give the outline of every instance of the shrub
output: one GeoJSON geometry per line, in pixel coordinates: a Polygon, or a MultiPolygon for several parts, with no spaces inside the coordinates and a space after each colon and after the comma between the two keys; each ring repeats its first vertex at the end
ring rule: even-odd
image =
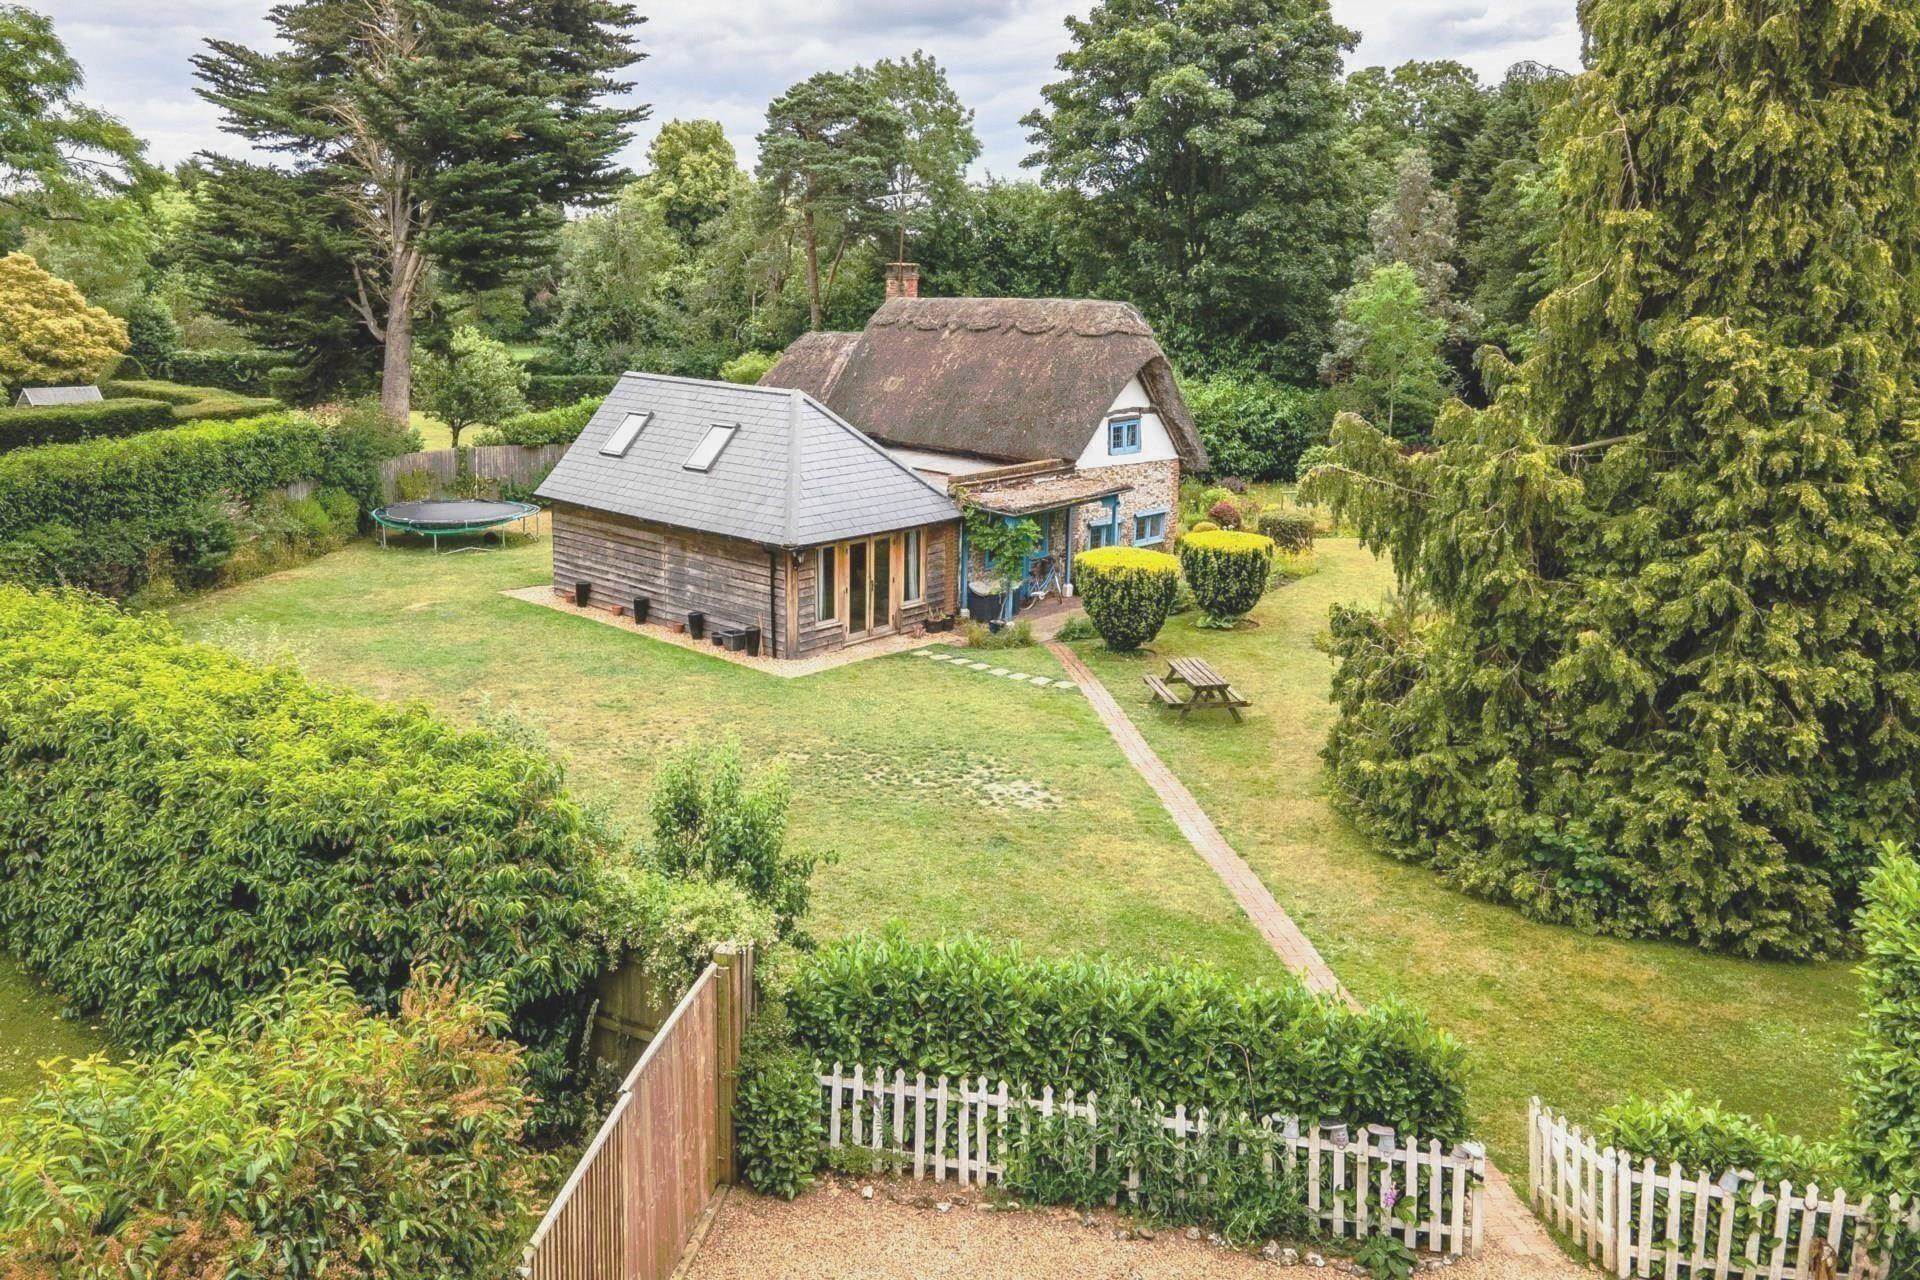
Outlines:
{"type": "Polygon", "coordinates": [[[728,738],[716,745],[691,744],[667,755],[656,772],[650,804],[651,837],[646,849],[650,864],[671,875],[690,875],[733,883],[770,910],[782,934],[791,931],[810,906],[811,876],[819,860],[815,853],[789,847],[787,836],[791,793],[784,767],[773,766],[748,777],[736,739],[728,738]]]}
{"type": "Polygon", "coordinates": [[[1265,593],[1273,554],[1273,542],[1262,535],[1221,530],[1192,533],[1179,543],[1180,566],[1207,621],[1228,624],[1250,612],[1265,593]]]}
{"type": "Polygon", "coordinates": [[[986,623],[971,620],[965,625],[964,634],[968,647],[984,650],[1001,650],[1030,647],[1036,642],[1031,625],[1027,620],[1019,620],[996,631],[986,623]]]}
{"type": "Polygon", "coordinates": [[[1216,473],[1260,480],[1293,480],[1302,451],[1327,438],[1333,414],[1324,390],[1298,387],[1257,375],[1223,374],[1204,379],[1183,380],[1182,388],[1216,473]]]}
{"type": "Polygon", "coordinates": [[[1239,504],[1230,499],[1222,499],[1209,507],[1206,513],[1207,519],[1222,529],[1239,530],[1242,520],[1242,513],[1239,504]]]}
{"type": "Polygon", "coordinates": [[[1272,541],[1277,551],[1292,553],[1311,550],[1314,544],[1317,527],[1315,519],[1308,513],[1275,506],[1261,512],[1257,525],[1259,533],[1272,541]]]}
{"type": "Polygon", "coordinates": [[[587,397],[573,403],[512,416],[493,426],[483,429],[476,437],[476,444],[535,446],[573,443],[603,402],[604,397],[587,397]]]}
{"type": "Polygon", "coordinates": [[[1149,642],[1159,633],[1172,607],[1179,576],[1179,562],[1171,555],[1146,549],[1116,546],[1089,550],[1074,559],[1075,579],[1088,617],[1110,649],[1129,652],[1149,642]]]}
{"type": "Polygon", "coordinates": [[[1193,523],[1187,531],[1190,534],[1218,531],[1220,527],[1217,523],[1210,520],[1200,520],[1193,523]]]}
{"type": "Polygon", "coordinates": [[[0,1272],[99,1280],[132,1276],[380,1275],[398,1280],[507,1275],[530,1222],[535,1166],[518,1143],[528,1108],[519,1049],[498,1039],[499,1015],[445,987],[419,980],[403,997],[397,1018],[369,1017],[341,976],[298,975],[279,993],[240,1013],[229,1032],[197,1034],[153,1061],[116,1066],[98,1057],[74,1064],[0,1125],[0,1272]]]}
{"type": "Polygon", "coordinates": [[[810,1184],[823,1152],[822,1093],[808,1054],[794,1043],[785,1011],[775,1003],[765,1007],[747,1033],[741,1054],[735,1108],[738,1165],[742,1179],[756,1192],[791,1200],[810,1184]]]}
{"type": "Polygon", "coordinates": [[[124,323],[103,309],[90,304],[73,284],[50,273],[24,252],[0,254],[0,391],[8,392],[26,386],[91,383],[115,364],[127,347],[128,337],[124,323]]]}
{"type": "Polygon", "coordinates": [[[129,308],[126,318],[128,337],[127,357],[145,377],[160,377],[167,373],[180,338],[180,332],[170,310],[154,295],[143,293],[136,298],[129,308]]]}
{"type": "MultiPolygon", "coordinates": [[[[164,375],[182,384],[204,386],[250,394],[265,394],[274,391],[271,380],[275,370],[292,368],[293,362],[286,354],[272,350],[198,351],[178,350],[173,353],[164,375]]],[[[160,370],[148,370],[151,376],[160,376],[160,370]]]]}
{"type": "Polygon", "coordinates": [[[587,899],[598,834],[567,795],[552,759],[488,732],[450,729],[420,707],[392,708],[182,639],[168,624],[69,596],[0,588],[0,939],[125,1044],[153,1050],[192,1030],[225,1027],[241,1004],[311,963],[336,963],[362,999],[388,1010],[421,966],[441,966],[451,980],[497,983],[513,1036],[528,1046],[531,1077],[550,1105],[572,1101],[574,1052],[585,1023],[580,990],[599,972],[587,899]]]}
{"type": "Polygon", "coordinates": [[[1119,1202],[1153,1221],[1172,1226],[1216,1226],[1229,1242],[1243,1247],[1268,1238],[1305,1239],[1318,1233],[1318,1224],[1309,1211],[1303,1176],[1297,1171],[1269,1170],[1264,1161],[1270,1142],[1257,1125],[1236,1116],[1210,1123],[1204,1134],[1182,1141],[1164,1128],[1157,1113],[1125,1106],[1101,1109],[1097,1122],[1061,1115],[1034,1117],[1011,1136],[1004,1187],[1021,1201],[1042,1204],[1067,1204],[1083,1209],[1119,1202]],[[1138,1170],[1137,1186],[1128,1176],[1138,1170]]]}
{"type": "Polygon", "coordinates": [[[172,419],[183,422],[238,419],[260,415],[284,409],[284,404],[274,398],[245,396],[214,387],[185,385],[159,380],[136,380],[120,379],[102,384],[102,393],[110,399],[125,397],[161,401],[171,406],[172,419]]]}
{"type": "Polygon", "coordinates": [[[1393,1125],[1401,1134],[1450,1143],[1466,1136],[1463,1051],[1452,1038],[1429,1027],[1423,1016],[1391,1000],[1360,1012],[1298,986],[1239,980],[1206,966],[1144,966],[1097,958],[1030,958],[1014,948],[970,936],[936,944],[912,941],[897,932],[838,940],[801,961],[788,1002],[799,1043],[821,1062],[859,1063],[934,1075],[982,1075],[1031,1088],[1123,1089],[1144,1099],[1209,1107],[1217,1114],[1279,1115],[1393,1125]]]}
{"type": "Polygon", "coordinates": [[[535,409],[551,408],[569,404],[584,398],[605,399],[619,379],[612,374],[535,374],[530,376],[525,394],[528,404],[535,409]]]}
{"type": "Polygon", "coordinates": [[[1852,1060],[1849,1136],[1860,1163],[1874,1189],[1911,1197],[1920,1191],[1920,866],[1903,846],[1889,844],[1867,885],[1857,927],[1863,953],[1861,998],[1865,1010],[1861,1042],[1852,1060]]]}
{"type": "Polygon", "coordinates": [[[1760,1120],[1696,1100],[1690,1091],[1671,1091],[1658,1100],[1634,1098],[1601,1111],[1593,1126],[1595,1143],[1629,1152],[1638,1160],[1651,1158],[1663,1169],[1673,1162],[1716,1178],[1732,1169],[1748,1169],[1770,1184],[1788,1178],[1803,1186],[1812,1180],[1827,1188],[1847,1181],[1848,1169],[1838,1146],[1811,1142],[1779,1131],[1771,1119],[1760,1120]]]}
{"type": "Polygon", "coordinates": [[[416,369],[416,405],[440,419],[449,429],[453,448],[459,449],[463,431],[473,425],[496,422],[527,412],[527,372],[502,343],[468,324],[455,328],[442,349],[426,351],[416,369]]]}
{"type": "Polygon", "coordinates": [[[1056,634],[1056,639],[1066,642],[1089,640],[1097,637],[1099,633],[1092,620],[1082,612],[1071,616],[1063,623],[1056,634]]]}
{"type": "Polygon", "coordinates": [[[29,447],[74,442],[93,438],[126,436],[170,427],[175,424],[171,406],[153,399],[117,399],[99,403],[38,408],[0,408],[0,452],[29,447]]]}
{"type": "Polygon", "coordinates": [[[752,944],[757,949],[756,972],[763,976],[778,966],[779,932],[771,910],[733,882],[671,876],[645,865],[609,859],[601,863],[592,894],[598,944],[609,961],[637,965],[655,991],[684,992],[699,975],[720,943],[752,944]]]}
{"type": "Polygon", "coordinates": [[[757,384],[765,374],[780,358],[778,354],[759,351],[746,351],[720,365],[718,376],[725,381],[746,384],[757,384]]]}

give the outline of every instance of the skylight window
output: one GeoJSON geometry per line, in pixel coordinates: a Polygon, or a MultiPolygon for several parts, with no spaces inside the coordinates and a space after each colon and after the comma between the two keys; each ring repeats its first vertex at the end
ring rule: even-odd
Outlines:
{"type": "Polygon", "coordinates": [[[651,411],[627,414],[599,450],[603,455],[615,457],[625,456],[640,432],[651,419],[651,411]]]}
{"type": "Polygon", "coordinates": [[[738,424],[715,424],[709,428],[705,436],[683,465],[684,469],[703,472],[711,471],[719,456],[738,430],[738,424]]]}

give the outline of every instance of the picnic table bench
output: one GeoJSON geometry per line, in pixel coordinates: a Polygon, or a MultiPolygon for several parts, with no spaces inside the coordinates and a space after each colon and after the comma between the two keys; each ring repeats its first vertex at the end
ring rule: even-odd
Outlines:
{"type": "Polygon", "coordinates": [[[1240,709],[1252,704],[1233,690],[1228,680],[1204,660],[1195,658],[1170,659],[1168,673],[1164,678],[1148,675],[1144,680],[1154,700],[1180,711],[1182,719],[1195,709],[1227,709],[1237,722],[1241,721],[1240,709]],[[1188,692],[1183,698],[1171,684],[1184,685],[1188,692]]]}

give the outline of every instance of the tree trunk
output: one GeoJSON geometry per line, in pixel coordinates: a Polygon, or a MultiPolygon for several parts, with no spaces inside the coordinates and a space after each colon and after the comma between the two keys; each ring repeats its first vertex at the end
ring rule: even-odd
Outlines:
{"type": "Polygon", "coordinates": [[[813,209],[809,206],[805,215],[805,246],[809,293],[810,328],[815,331],[821,330],[823,321],[818,255],[817,235],[813,209]]]}
{"type": "Polygon", "coordinates": [[[390,308],[385,330],[384,358],[380,399],[382,411],[391,419],[403,424],[409,420],[412,370],[413,331],[409,300],[401,298],[396,290],[396,297],[390,308]]]}

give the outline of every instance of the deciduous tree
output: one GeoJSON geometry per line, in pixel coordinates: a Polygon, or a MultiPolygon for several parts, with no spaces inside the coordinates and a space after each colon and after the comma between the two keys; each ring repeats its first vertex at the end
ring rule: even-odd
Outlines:
{"type": "Polygon", "coordinates": [[[85,78],[46,16],[20,6],[0,3],[0,210],[29,219],[74,218],[78,207],[94,197],[140,190],[159,175],[144,159],[144,146],[121,121],[77,99],[85,78]]]}
{"type": "Polygon", "coordinates": [[[529,375],[503,344],[468,325],[453,330],[444,353],[430,353],[420,368],[423,406],[449,426],[453,448],[458,448],[463,430],[471,425],[497,423],[526,409],[525,393],[529,375]]]}
{"type": "Polygon", "coordinates": [[[1448,331],[1446,321],[1435,311],[1410,266],[1400,261],[1374,268],[1364,280],[1341,295],[1333,345],[1323,363],[1323,373],[1333,385],[1336,402],[1343,410],[1364,415],[1394,439],[1424,439],[1452,383],[1452,374],[1440,352],[1448,331]]]}
{"type": "Polygon", "coordinates": [[[0,389],[12,390],[28,385],[94,382],[128,346],[126,325],[102,309],[89,304],[75,286],[46,272],[28,254],[12,253],[0,258],[0,389]]]}

